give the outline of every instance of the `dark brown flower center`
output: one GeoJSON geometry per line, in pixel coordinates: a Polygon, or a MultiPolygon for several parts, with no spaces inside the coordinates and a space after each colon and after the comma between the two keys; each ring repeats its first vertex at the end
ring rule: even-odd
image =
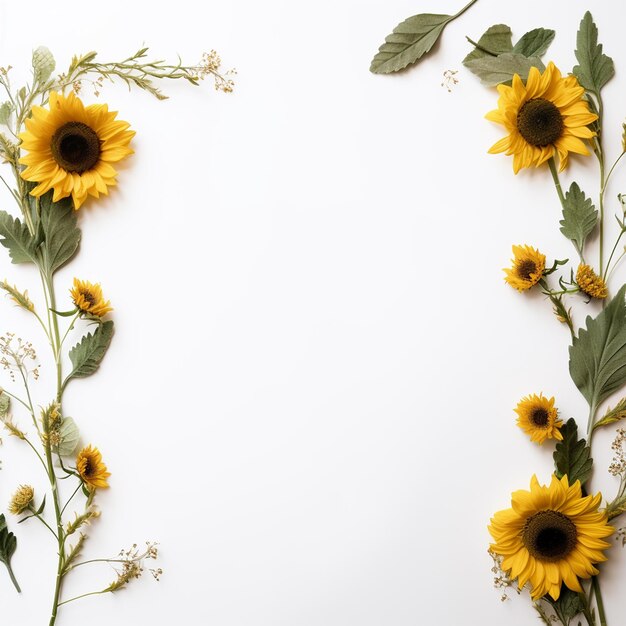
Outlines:
{"type": "Polygon", "coordinates": [[[531,420],[535,426],[546,426],[548,423],[549,413],[543,408],[536,408],[532,413],[531,420]]]}
{"type": "Polygon", "coordinates": [[[53,135],[50,146],[54,158],[58,165],[69,172],[83,173],[96,165],[100,156],[100,141],[95,131],[85,124],[78,122],[68,122],[59,128],[53,135]]]}
{"type": "Polygon", "coordinates": [[[91,293],[87,291],[82,291],[81,294],[82,298],[87,302],[89,306],[93,306],[96,302],[96,298],[91,293]]]}
{"type": "Polygon", "coordinates": [[[525,260],[517,265],[517,272],[519,277],[525,280],[530,280],[532,274],[536,273],[537,269],[536,263],[531,260],[525,260]]]}
{"type": "Polygon", "coordinates": [[[528,518],[524,527],[522,539],[525,546],[530,554],[537,559],[549,562],[555,562],[566,558],[576,546],[577,540],[577,532],[576,527],[569,517],[557,511],[547,510],[539,512],[528,518]]]}
{"type": "Polygon", "coordinates": [[[517,116],[517,124],[518,130],[524,139],[530,144],[537,147],[542,147],[553,144],[558,140],[562,133],[564,128],[563,118],[557,106],[551,102],[542,98],[538,98],[527,101],[520,109],[517,116]]]}
{"type": "Polygon", "coordinates": [[[83,476],[87,478],[91,477],[94,471],[94,469],[91,458],[88,456],[85,460],[83,472],[83,476]]]}

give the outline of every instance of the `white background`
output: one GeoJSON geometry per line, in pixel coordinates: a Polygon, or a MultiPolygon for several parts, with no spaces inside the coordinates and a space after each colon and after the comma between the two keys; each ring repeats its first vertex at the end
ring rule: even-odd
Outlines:
{"type": "MultiPolygon", "coordinates": [[[[0,64],[14,66],[14,81],[27,76],[32,48],[44,44],[54,52],[60,72],[75,53],[97,50],[102,61],[124,58],[145,43],[156,57],[194,62],[213,47],[239,72],[234,95],[215,94],[210,85],[163,84],[171,99],[163,102],[121,86],[107,86],[101,97],[136,129],[135,155],[119,168],[119,187],[105,201],[85,204],[79,215],[83,236],[80,255],[57,275],[58,292],[65,295],[73,276],[100,282],[115,308],[116,336],[98,375],[69,385],[64,409],[80,423],[84,442],[98,445],[112,474],[111,489],[98,496],[103,517],[91,527],[86,557],[113,555],[121,548],[148,539],[161,541],[162,581],[141,580],[118,594],[87,599],[64,607],[58,624],[184,623],[217,626],[293,626],[526,625],[537,621],[526,594],[502,605],[492,583],[486,525],[494,511],[510,506],[510,491],[527,487],[532,473],[549,480],[552,448],[532,445],[515,425],[514,405],[529,392],[555,395],[562,415],[586,422],[585,404],[566,371],[568,335],[539,294],[518,294],[501,280],[514,243],[535,245],[552,259],[572,257],[574,248],[558,233],[559,206],[547,169],[513,175],[511,158],[486,152],[504,131],[483,119],[498,97],[462,68],[466,34],[475,39],[492,23],[510,23],[516,39],[538,25],[557,29],[557,38],[545,59],[571,70],[577,25],[587,7],[593,11],[607,52],[615,58],[619,74],[606,89],[606,139],[610,156],[618,154],[625,103],[622,16],[611,2],[528,0],[520,4],[482,0],[450,27],[427,62],[398,76],[374,76],[368,72],[370,59],[395,24],[418,11],[455,12],[463,2],[321,0],[305,4],[285,0],[209,2],[37,2],[0,4],[0,64]],[[461,70],[451,94],[440,85],[446,69],[461,70]]],[[[55,569],[55,548],[46,530],[32,522],[15,528],[20,543],[13,564],[25,592],[18,598],[0,567],[0,622],[9,626],[47,624],[55,569]]],[[[7,502],[18,483],[30,482],[43,494],[45,478],[16,440],[3,437],[0,502],[7,502]]],[[[41,332],[7,300],[0,304],[0,331],[12,330],[36,343],[43,366],[35,400],[41,405],[51,400],[51,364],[41,332]]],[[[619,597],[626,557],[617,546],[603,572],[605,600],[612,626],[626,605],[619,597]]],[[[107,585],[115,576],[110,567],[93,565],[67,580],[65,597],[107,585]]],[[[607,473],[612,432],[597,435],[594,487],[610,496],[616,485],[607,473]]],[[[12,266],[3,250],[0,273],[38,298],[39,286],[32,268],[12,266]]],[[[575,158],[563,181],[577,179],[589,193],[597,194],[595,161],[575,158]]],[[[625,182],[620,171],[607,195],[610,213],[625,182]]],[[[573,302],[577,323],[582,323],[584,306],[573,302]]],[[[95,101],[86,84],[84,101],[95,101]]]]}

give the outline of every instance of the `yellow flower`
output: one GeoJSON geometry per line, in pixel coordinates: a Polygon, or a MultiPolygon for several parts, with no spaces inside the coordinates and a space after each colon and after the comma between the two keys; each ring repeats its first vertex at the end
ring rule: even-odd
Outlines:
{"type": "Polygon", "coordinates": [[[512,260],[512,268],[506,268],[503,270],[506,274],[505,281],[520,292],[531,288],[542,278],[545,267],[546,257],[535,249],[529,246],[517,246],[513,245],[512,249],[514,256],[512,260]]]}
{"type": "Polygon", "coordinates": [[[608,289],[604,280],[599,276],[595,272],[591,266],[584,264],[580,264],[577,270],[576,278],[576,282],[581,290],[590,297],[600,299],[605,299],[608,295],[608,289]]]}
{"type": "Polygon", "coordinates": [[[597,511],[603,497],[600,493],[583,497],[579,480],[570,486],[566,475],[560,480],[553,474],[550,487],[540,485],[535,475],[531,478],[530,491],[522,490],[514,492],[511,500],[512,508],[497,512],[492,519],[488,529],[496,542],[490,545],[492,550],[503,557],[502,569],[508,573],[511,579],[517,579],[520,589],[530,581],[532,599],[536,600],[547,594],[556,600],[560,594],[562,582],[575,593],[583,591],[578,578],[585,579],[599,573],[594,564],[606,560],[603,550],[611,545],[602,539],[613,533],[614,528],[608,525],[606,513],[597,511]]]}
{"type": "Polygon", "coordinates": [[[547,439],[551,438],[553,439],[562,440],[563,436],[559,430],[563,423],[562,421],[557,419],[558,412],[554,405],[555,401],[554,397],[548,399],[541,394],[538,396],[535,394],[524,397],[518,404],[514,411],[518,414],[517,424],[523,431],[530,435],[530,439],[541,444],[547,439]]]}
{"type": "Polygon", "coordinates": [[[499,99],[497,108],[486,115],[487,119],[504,125],[509,134],[491,147],[489,152],[513,155],[513,168],[516,175],[521,168],[539,166],[558,153],[561,171],[567,166],[569,152],[585,155],[589,154],[583,139],[591,139],[596,133],[587,127],[599,117],[590,111],[588,104],[583,98],[585,91],[574,76],[562,77],[560,71],[550,62],[543,74],[535,67],[531,68],[526,83],[516,74],[513,78],[511,86],[498,85],[499,99]]]}
{"type": "Polygon", "coordinates": [[[13,495],[9,504],[9,511],[11,514],[18,515],[28,509],[34,498],[34,488],[29,485],[21,485],[13,495]]]}
{"type": "Polygon", "coordinates": [[[25,121],[26,131],[20,133],[21,147],[29,153],[18,161],[27,166],[21,174],[25,180],[39,183],[30,193],[38,197],[54,188],[53,202],[71,195],[75,209],[79,208],[89,195],[98,198],[100,193],[108,195],[108,187],[116,185],[116,171],[112,165],[134,152],[128,146],[135,132],[127,130],[130,126],[127,122],[115,120],[117,112],[110,112],[106,104],[93,104],[85,107],[72,91],[68,96],[51,91],[49,101],[49,110],[39,106],[32,106],[32,117],[25,121]]]}
{"type": "Polygon", "coordinates": [[[106,479],[111,475],[102,460],[102,455],[98,449],[89,445],[81,450],[78,454],[76,462],[76,468],[83,482],[92,488],[107,488],[109,485],[106,479]]]}
{"type": "Polygon", "coordinates": [[[105,301],[103,297],[102,290],[99,283],[94,285],[87,281],[82,281],[74,277],[73,287],[70,291],[75,306],[83,313],[98,317],[102,317],[113,309],[110,305],[110,301],[105,301]]]}

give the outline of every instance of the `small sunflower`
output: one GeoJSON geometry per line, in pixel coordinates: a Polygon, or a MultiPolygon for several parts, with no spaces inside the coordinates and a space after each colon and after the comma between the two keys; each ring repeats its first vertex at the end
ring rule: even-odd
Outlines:
{"type": "Polygon", "coordinates": [[[579,581],[599,573],[593,564],[607,560],[603,552],[610,544],[602,540],[614,533],[614,528],[608,525],[606,512],[597,512],[603,497],[600,493],[583,497],[579,480],[569,486],[567,475],[560,479],[553,475],[550,486],[541,486],[535,475],[531,478],[530,491],[522,490],[514,492],[511,500],[512,508],[495,513],[488,528],[495,541],[491,546],[492,551],[503,557],[502,569],[508,573],[511,579],[517,579],[520,589],[530,582],[532,599],[537,600],[548,593],[555,601],[559,597],[562,583],[574,592],[583,592],[579,581]]]}
{"type": "Polygon", "coordinates": [[[548,399],[541,394],[538,396],[535,394],[524,397],[518,404],[514,411],[518,414],[517,425],[530,436],[531,441],[541,444],[547,439],[553,439],[562,440],[563,436],[559,430],[563,423],[561,420],[557,419],[558,412],[554,405],[555,401],[554,397],[548,399]]]}
{"type": "Polygon", "coordinates": [[[502,270],[506,273],[505,281],[520,292],[527,290],[534,286],[542,278],[545,268],[546,257],[535,249],[529,246],[517,246],[513,245],[512,249],[514,257],[511,261],[513,265],[509,268],[502,270]]]}
{"type": "Polygon", "coordinates": [[[100,193],[108,195],[108,187],[116,185],[116,171],[112,165],[134,152],[128,146],[135,132],[128,130],[129,123],[115,119],[118,112],[110,112],[106,104],[93,104],[85,107],[72,91],[66,96],[52,91],[49,98],[49,110],[39,106],[32,106],[32,117],[25,121],[26,131],[20,133],[21,147],[29,153],[18,161],[27,166],[21,174],[25,180],[38,183],[30,193],[38,197],[54,188],[53,202],[71,195],[75,209],[79,208],[89,195],[98,198],[100,193]]]}
{"type": "Polygon", "coordinates": [[[562,77],[560,72],[552,62],[542,74],[536,67],[531,68],[525,85],[519,75],[514,75],[511,86],[498,85],[499,98],[498,108],[485,115],[488,120],[504,125],[509,134],[490,147],[489,153],[504,153],[514,156],[513,169],[516,174],[523,168],[542,165],[558,152],[561,172],[567,165],[569,152],[588,156],[588,151],[583,140],[592,138],[596,134],[587,126],[599,118],[589,110],[588,104],[583,98],[585,91],[574,76],[562,77]]]}
{"type": "Polygon", "coordinates": [[[98,317],[102,317],[113,309],[110,305],[110,301],[104,301],[101,287],[99,283],[94,285],[87,281],[84,281],[74,278],[73,287],[70,292],[73,301],[75,305],[82,313],[98,317]]]}
{"type": "Polygon", "coordinates": [[[19,515],[29,508],[34,498],[34,488],[29,485],[21,485],[13,495],[9,504],[9,512],[15,515],[19,515]]]}
{"type": "Polygon", "coordinates": [[[97,448],[90,445],[81,450],[78,454],[76,462],[76,468],[83,482],[93,489],[98,488],[107,488],[109,485],[106,479],[110,476],[106,466],[103,462],[101,453],[97,448]]]}
{"type": "Polygon", "coordinates": [[[605,299],[608,295],[608,288],[603,278],[597,275],[591,266],[584,264],[580,264],[577,270],[576,277],[576,282],[581,290],[590,297],[600,299],[605,299]]]}

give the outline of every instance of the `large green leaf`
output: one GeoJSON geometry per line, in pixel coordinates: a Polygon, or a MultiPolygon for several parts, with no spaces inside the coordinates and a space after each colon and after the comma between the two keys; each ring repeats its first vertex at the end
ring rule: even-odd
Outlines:
{"type": "Polygon", "coordinates": [[[478,44],[463,60],[464,65],[469,61],[487,56],[497,56],[503,53],[511,52],[513,48],[512,41],[512,33],[509,26],[502,24],[497,24],[488,28],[476,43],[478,44]]]}
{"type": "Polygon", "coordinates": [[[58,454],[62,456],[69,456],[74,453],[78,445],[80,437],[79,429],[72,417],[64,417],[59,429],[60,440],[58,446],[58,454]]]}
{"type": "Polygon", "coordinates": [[[606,307],[595,319],[587,316],[585,329],[581,329],[577,338],[573,338],[573,343],[569,350],[570,359],[569,366],[571,377],[591,407],[595,409],[606,398],[626,383],[626,304],[624,300],[626,289],[625,284],[606,307]]]}
{"type": "Polygon", "coordinates": [[[512,50],[512,52],[521,54],[527,57],[540,57],[544,55],[554,39],[555,35],[555,31],[550,29],[538,28],[525,33],[515,45],[512,50]]]}
{"type": "Polygon", "coordinates": [[[76,254],[80,242],[81,232],[77,225],[77,219],[70,198],[65,198],[56,202],[52,202],[52,190],[38,199],[32,198],[33,210],[39,213],[42,237],[42,248],[44,255],[45,268],[51,274],[61,267],[76,254]]]}
{"type": "Polygon", "coordinates": [[[18,592],[21,592],[20,588],[15,578],[11,565],[11,559],[16,550],[17,544],[17,540],[14,534],[8,530],[4,514],[0,514],[0,562],[4,563],[7,568],[11,579],[18,592]]]}
{"type": "Polygon", "coordinates": [[[589,11],[587,11],[581,21],[577,35],[575,54],[579,64],[573,68],[573,73],[583,87],[589,91],[599,94],[601,89],[615,74],[613,60],[602,52],[603,46],[598,43],[598,30],[589,11]]]}
{"type": "Polygon", "coordinates": [[[466,67],[481,79],[482,83],[488,86],[495,86],[502,83],[506,83],[510,82],[516,73],[523,79],[527,78],[531,67],[536,67],[542,72],[546,68],[539,57],[527,57],[519,53],[507,52],[496,57],[487,55],[483,57],[473,59],[464,64],[466,67]]]}
{"type": "Polygon", "coordinates": [[[64,386],[73,378],[87,377],[94,373],[98,368],[110,344],[112,338],[114,327],[114,322],[109,320],[101,324],[95,331],[84,336],[80,342],[70,350],[69,355],[73,368],[71,372],[67,377],[64,383],[64,386]]]}
{"type": "Polygon", "coordinates": [[[596,225],[598,214],[593,204],[591,199],[586,197],[584,193],[574,181],[570,187],[569,191],[565,193],[565,201],[563,207],[563,220],[560,221],[562,234],[573,242],[580,254],[582,254],[585,241],[596,225]]]}
{"type": "Polygon", "coordinates": [[[570,418],[560,431],[564,439],[557,443],[553,454],[556,470],[556,477],[561,478],[567,474],[569,484],[572,484],[579,479],[582,487],[592,473],[593,461],[590,455],[590,449],[584,439],[578,439],[578,431],[576,423],[574,419],[570,418]]]}
{"type": "Polygon", "coordinates": [[[0,243],[9,250],[12,262],[16,264],[23,263],[36,263],[36,250],[34,241],[26,225],[22,223],[19,219],[13,217],[4,211],[0,211],[0,243]]]}
{"type": "MultiPolygon", "coordinates": [[[[574,618],[580,614],[585,610],[585,606],[579,594],[571,590],[563,583],[559,597],[555,602],[548,594],[544,598],[553,608],[560,621],[563,626],[569,626],[574,618]]],[[[549,624],[555,624],[552,620],[549,624]]]]}
{"type": "Polygon", "coordinates": [[[454,17],[450,15],[436,14],[420,14],[409,18],[398,25],[386,39],[371,62],[370,71],[379,74],[391,73],[405,68],[418,60],[431,49],[438,39],[445,27],[454,17]]]}

